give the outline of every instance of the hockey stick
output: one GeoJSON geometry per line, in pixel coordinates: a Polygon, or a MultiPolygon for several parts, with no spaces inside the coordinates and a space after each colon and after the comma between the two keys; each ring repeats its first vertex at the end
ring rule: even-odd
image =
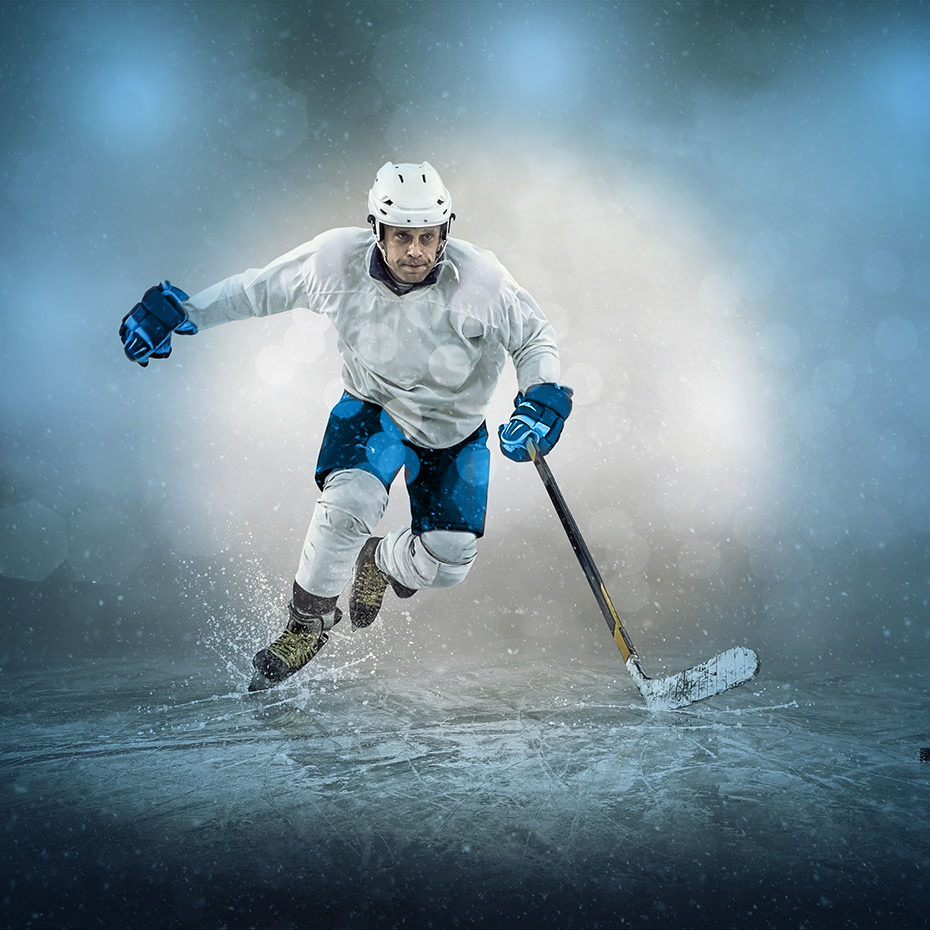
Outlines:
{"type": "Polygon", "coordinates": [[[596,565],[547,463],[531,439],[527,443],[527,449],[545,486],[619,651],[648,708],[656,710],[670,710],[683,707],[733,688],[749,680],[758,672],[760,665],[757,653],[745,647],[734,647],[700,664],[671,676],[655,679],[645,674],[639,657],[610,598],[596,565]]]}

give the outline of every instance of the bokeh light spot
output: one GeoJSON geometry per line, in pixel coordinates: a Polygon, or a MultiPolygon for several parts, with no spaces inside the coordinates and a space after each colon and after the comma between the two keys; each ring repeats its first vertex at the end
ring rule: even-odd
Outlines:
{"type": "Polygon", "coordinates": [[[825,402],[831,404],[841,404],[851,399],[855,393],[856,377],[853,368],[845,362],[835,359],[829,359],[818,364],[813,373],[813,389],[816,396],[825,402]]]}
{"type": "Polygon", "coordinates": [[[282,345],[270,345],[262,348],[257,355],[255,361],[256,370],[259,377],[266,384],[276,387],[284,385],[291,381],[295,373],[295,364],[292,354],[282,345]]]}
{"type": "Polygon", "coordinates": [[[849,306],[849,295],[847,286],[842,280],[829,276],[821,276],[812,281],[807,290],[807,303],[814,315],[824,320],[839,320],[846,316],[849,306]]]}
{"type": "Polygon", "coordinates": [[[224,123],[231,146],[247,158],[256,160],[281,161],[287,158],[302,144],[309,134],[309,126],[306,101],[303,95],[293,90],[277,78],[252,71],[238,76],[227,89],[227,99],[224,106],[224,123]]]}
{"type": "Polygon", "coordinates": [[[321,325],[313,325],[321,321],[311,320],[304,322],[293,322],[285,332],[283,339],[283,345],[288,355],[297,363],[307,363],[315,361],[322,355],[326,347],[325,333],[321,325]]]}
{"type": "Polygon", "coordinates": [[[700,579],[709,579],[719,570],[721,559],[718,547],[705,539],[689,539],[680,549],[677,562],[678,571],[682,576],[700,579]]]}
{"type": "Polygon", "coordinates": [[[573,405],[583,406],[595,404],[601,399],[605,386],[605,380],[599,368],[592,364],[584,362],[577,362],[569,367],[564,373],[562,377],[563,382],[574,390],[573,405]]]}
{"type": "Polygon", "coordinates": [[[379,366],[395,358],[398,351],[398,340],[393,331],[387,326],[376,324],[367,327],[358,334],[356,345],[356,349],[359,355],[368,363],[375,366],[379,366]]]}
{"type": "Polygon", "coordinates": [[[899,361],[910,357],[916,353],[919,340],[916,328],[909,320],[899,315],[892,315],[880,321],[875,330],[874,339],[876,349],[881,356],[890,361],[899,361]]]}
{"type": "Polygon", "coordinates": [[[500,56],[506,63],[506,75],[509,87],[525,95],[556,95],[572,93],[581,75],[583,62],[577,39],[563,23],[539,21],[528,21],[503,36],[505,44],[500,56]]]}
{"type": "Polygon", "coordinates": [[[764,328],[760,335],[758,344],[760,358],[770,365],[778,367],[787,367],[793,364],[798,357],[800,350],[800,338],[795,327],[786,323],[774,323],[764,328]]]}
{"type": "Polygon", "coordinates": [[[897,291],[905,281],[905,269],[898,256],[887,250],[879,250],[870,254],[863,263],[862,277],[868,287],[877,294],[887,295],[897,291]]]}
{"type": "Polygon", "coordinates": [[[463,347],[453,344],[440,346],[431,353],[428,362],[428,369],[431,377],[437,383],[454,389],[460,386],[470,374],[471,364],[468,354],[463,347]]]}

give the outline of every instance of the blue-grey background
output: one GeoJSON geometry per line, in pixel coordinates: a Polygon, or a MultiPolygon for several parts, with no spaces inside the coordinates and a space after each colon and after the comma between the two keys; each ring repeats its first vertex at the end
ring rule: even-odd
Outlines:
{"type": "MultiPolygon", "coordinates": [[[[457,235],[492,249],[546,310],[558,333],[576,409],[550,461],[647,666],[697,661],[738,642],[758,648],[768,680],[829,665],[920,677],[930,657],[930,480],[928,474],[930,271],[930,11],[925,3],[581,3],[5,3],[0,6],[0,381],[0,559],[1,663],[6,670],[57,669],[97,656],[128,664],[218,655],[233,676],[247,674],[249,655],[278,627],[317,490],[311,478],[325,417],[341,391],[335,341],[324,320],[308,314],[237,323],[175,341],[174,355],[143,370],[124,359],[117,336],[120,321],[147,287],[166,277],[189,292],[272,258],[332,225],[364,225],[367,188],[384,160],[431,160],[454,194],[457,235]]],[[[505,663],[516,680],[537,662],[571,675],[615,651],[534,471],[494,453],[487,535],[468,583],[407,602],[402,635],[379,639],[381,663],[420,656],[449,671],[482,662],[505,663]]],[[[515,386],[509,370],[489,412],[491,430],[508,415],[515,386]]],[[[384,527],[403,521],[406,497],[398,485],[384,527]]]]}
{"type": "MultiPolygon", "coordinates": [[[[168,642],[198,629],[206,603],[237,597],[257,571],[284,600],[315,495],[312,470],[326,413],[338,394],[339,364],[326,322],[316,317],[251,321],[176,341],[174,356],[143,371],[123,359],[115,330],[145,288],[165,277],[192,293],[230,273],[263,263],[326,227],[364,224],[365,197],[375,170],[384,160],[432,160],[454,192],[458,234],[492,249],[547,310],[558,331],[577,408],[552,464],[638,641],[752,638],[772,656],[927,657],[930,497],[926,466],[930,383],[926,362],[930,277],[927,238],[930,142],[930,13],[922,3],[503,3],[146,3],[7,3],[2,6],[2,430],[0,545],[8,656],[116,649],[140,636],[168,642]],[[190,586],[195,570],[223,584],[190,586]]],[[[461,625],[532,648],[556,636],[572,649],[601,644],[600,625],[565,618],[588,594],[534,475],[495,456],[488,533],[471,584],[442,597],[442,617],[423,617],[427,637],[454,616],[455,649],[464,648],[461,625]]],[[[506,417],[514,389],[509,372],[490,417],[492,426],[506,417]]],[[[403,519],[403,489],[398,487],[388,523],[403,519]]]]}

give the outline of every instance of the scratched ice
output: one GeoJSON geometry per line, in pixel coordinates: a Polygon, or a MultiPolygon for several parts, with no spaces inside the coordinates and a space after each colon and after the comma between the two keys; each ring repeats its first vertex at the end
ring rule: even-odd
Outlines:
{"type": "MultiPolygon", "coordinates": [[[[377,625],[366,632],[337,632],[312,671],[275,691],[247,696],[249,638],[204,649],[198,666],[171,658],[92,664],[9,677],[4,703],[5,923],[14,926],[321,926],[559,926],[926,926],[930,770],[918,752],[927,743],[927,682],[860,665],[789,674],[769,668],[749,685],[675,713],[648,712],[612,646],[585,670],[523,655],[481,665],[392,653],[389,635],[377,625]]],[[[665,673],[707,656],[662,656],[665,673]]]]}

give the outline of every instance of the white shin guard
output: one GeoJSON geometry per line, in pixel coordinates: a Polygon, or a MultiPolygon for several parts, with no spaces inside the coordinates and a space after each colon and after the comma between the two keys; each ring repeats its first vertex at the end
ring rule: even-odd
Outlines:
{"type": "Polygon", "coordinates": [[[331,472],[325,483],[323,491],[316,504],[306,536],[295,579],[304,590],[321,597],[335,597],[342,593],[351,576],[355,560],[366,539],[371,535],[384,513],[388,500],[388,494],[380,480],[368,472],[358,469],[331,472]]]}
{"type": "Polygon", "coordinates": [[[431,588],[435,589],[452,587],[464,580],[477,554],[477,537],[469,532],[433,530],[416,537],[409,528],[387,534],[378,549],[376,559],[379,568],[404,586],[415,589],[431,588]]]}

